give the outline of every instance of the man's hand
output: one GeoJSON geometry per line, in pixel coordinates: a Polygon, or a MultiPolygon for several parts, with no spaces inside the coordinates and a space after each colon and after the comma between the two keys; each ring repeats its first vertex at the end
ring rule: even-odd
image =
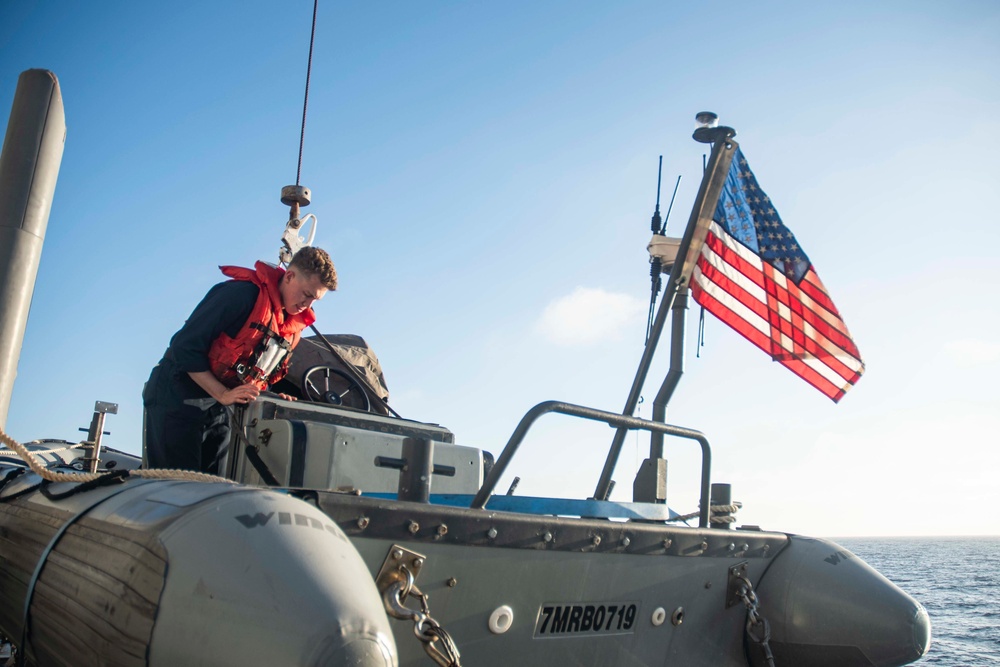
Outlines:
{"type": "Polygon", "coordinates": [[[214,399],[224,406],[233,405],[246,405],[256,399],[260,392],[256,385],[244,384],[231,389],[227,388],[209,371],[202,372],[188,373],[191,378],[214,399]]]}
{"type": "Polygon", "coordinates": [[[278,394],[276,395],[285,400],[292,401],[296,401],[297,399],[296,397],[283,393],[276,393],[278,394]]]}
{"type": "Polygon", "coordinates": [[[260,392],[256,386],[248,384],[244,384],[231,389],[227,389],[218,400],[220,404],[225,405],[241,404],[242,405],[248,404],[257,398],[260,392]]]}

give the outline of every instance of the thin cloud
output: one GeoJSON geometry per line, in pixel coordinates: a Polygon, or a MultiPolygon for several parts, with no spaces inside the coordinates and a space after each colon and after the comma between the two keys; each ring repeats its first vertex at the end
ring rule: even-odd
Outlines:
{"type": "Polygon", "coordinates": [[[602,289],[578,287],[571,294],[557,299],[547,306],[536,324],[536,330],[551,342],[560,345],[583,346],[621,338],[624,331],[641,323],[641,316],[645,311],[645,304],[630,295],[610,292],[602,289]]]}

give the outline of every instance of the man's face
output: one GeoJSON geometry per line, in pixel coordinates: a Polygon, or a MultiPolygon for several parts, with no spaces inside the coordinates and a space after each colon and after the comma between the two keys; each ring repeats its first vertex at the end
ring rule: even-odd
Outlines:
{"type": "Polygon", "coordinates": [[[306,310],[316,301],[322,298],[328,290],[322,283],[319,276],[300,273],[297,269],[292,268],[286,271],[280,283],[279,290],[283,308],[290,315],[296,315],[306,310]]]}

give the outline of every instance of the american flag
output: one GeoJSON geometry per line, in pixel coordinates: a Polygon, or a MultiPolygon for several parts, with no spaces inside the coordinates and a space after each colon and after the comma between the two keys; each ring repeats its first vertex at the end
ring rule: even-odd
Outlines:
{"type": "Polygon", "coordinates": [[[846,326],[809,260],[790,231],[783,224],[768,196],[761,189],[738,147],[692,276],[692,295],[699,304],[817,389],[836,402],[855,384],[864,371],[864,364],[846,326]]]}

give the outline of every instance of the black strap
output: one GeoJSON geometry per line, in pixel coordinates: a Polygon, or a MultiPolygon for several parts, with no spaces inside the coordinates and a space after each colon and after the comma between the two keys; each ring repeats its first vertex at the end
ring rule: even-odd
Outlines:
{"type": "Polygon", "coordinates": [[[248,325],[251,328],[262,332],[265,336],[258,345],[258,348],[266,347],[269,338],[276,340],[278,345],[286,350],[291,348],[291,344],[288,340],[272,329],[259,323],[254,322],[248,325]]]}
{"type": "Polygon", "coordinates": [[[42,483],[41,492],[47,499],[54,501],[62,500],[79,493],[110,485],[124,482],[126,478],[130,476],[130,471],[126,469],[122,469],[108,473],[89,481],[78,484],[67,491],[59,493],[53,493],[49,487],[51,483],[47,481],[42,483]]]}
{"type": "Polygon", "coordinates": [[[269,486],[280,487],[280,482],[276,479],[266,464],[259,456],[259,447],[248,444],[245,449],[245,453],[249,461],[265,483],[269,486]]]}
{"type": "MultiPolygon", "coordinates": [[[[26,472],[27,468],[16,468],[9,471],[0,482],[0,492],[9,483],[26,472]]],[[[0,497],[0,502],[6,502],[38,487],[38,484],[29,489],[20,491],[8,497],[0,497]]]]}
{"type": "MultiPolygon", "coordinates": [[[[269,486],[280,487],[280,482],[275,478],[266,464],[259,456],[259,447],[250,442],[245,432],[241,423],[237,418],[235,409],[231,409],[229,405],[225,407],[229,414],[232,431],[236,434],[238,439],[242,440],[246,444],[245,451],[246,457],[265,483],[269,486]]],[[[234,466],[231,470],[235,470],[234,466]]]]}
{"type": "Polygon", "coordinates": [[[2,490],[6,484],[26,472],[26,468],[21,467],[15,468],[9,471],[1,481],[0,479],[0,490],[2,490]]]}

